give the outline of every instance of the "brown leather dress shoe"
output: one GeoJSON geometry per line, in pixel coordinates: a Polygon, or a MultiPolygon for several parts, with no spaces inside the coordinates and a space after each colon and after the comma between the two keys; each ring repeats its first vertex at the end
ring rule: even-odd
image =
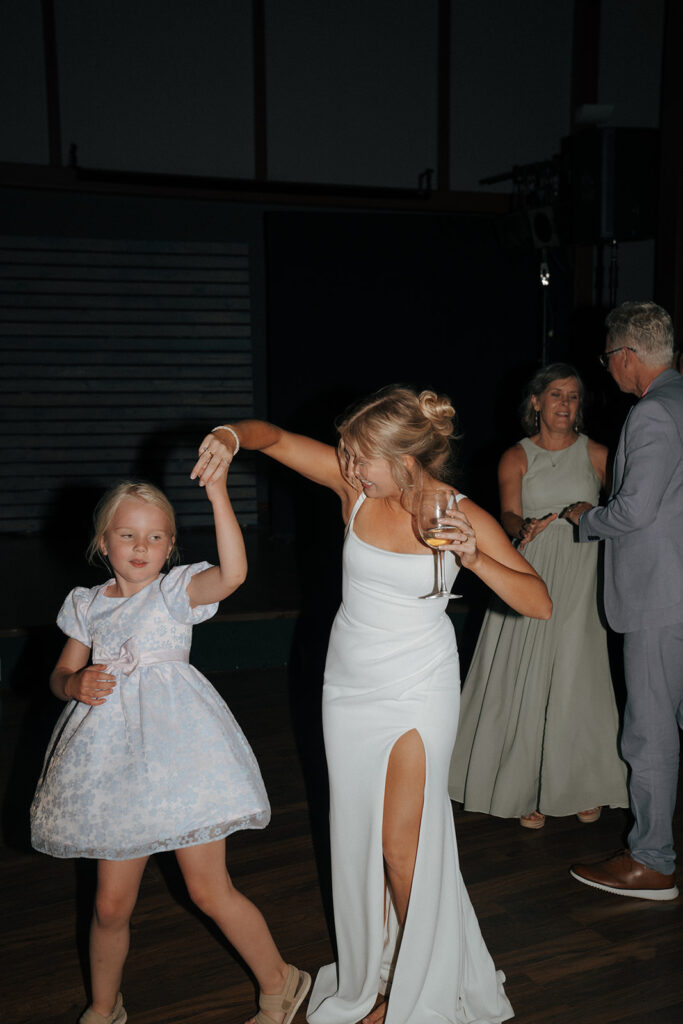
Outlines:
{"type": "Polygon", "coordinates": [[[624,896],[661,901],[676,899],[679,891],[674,882],[674,874],[664,874],[649,868],[633,859],[629,851],[625,850],[612,857],[594,864],[576,864],[571,867],[570,874],[579,882],[604,891],[624,896]]]}

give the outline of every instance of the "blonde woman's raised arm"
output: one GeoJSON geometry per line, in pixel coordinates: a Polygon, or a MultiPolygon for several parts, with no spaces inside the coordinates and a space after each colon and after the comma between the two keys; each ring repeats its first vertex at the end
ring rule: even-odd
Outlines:
{"type": "Polygon", "coordinates": [[[192,478],[199,478],[200,484],[204,485],[212,479],[222,461],[229,464],[233,459],[239,448],[260,451],[316,483],[330,488],[344,500],[354,491],[342,476],[336,451],[334,447],[308,437],[290,432],[266,421],[256,420],[243,420],[216,428],[204,438],[199,447],[199,457],[191,473],[192,478]]]}

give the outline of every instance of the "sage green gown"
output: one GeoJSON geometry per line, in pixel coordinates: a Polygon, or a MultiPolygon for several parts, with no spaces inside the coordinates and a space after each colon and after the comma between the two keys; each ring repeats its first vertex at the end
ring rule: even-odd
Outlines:
{"type": "MultiPolygon", "coordinates": [[[[521,552],[547,584],[553,603],[553,616],[547,621],[524,617],[494,598],[485,617],[462,694],[460,720],[449,775],[450,798],[464,804],[465,809],[505,817],[519,817],[537,809],[548,815],[565,816],[600,805],[628,807],[625,766],[619,756],[617,745],[618,718],[608,660],[606,634],[598,612],[597,582],[598,544],[579,544],[574,538],[574,526],[560,518],[551,523],[521,552]]],[[[586,435],[579,435],[574,445],[560,451],[546,451],[525,438],[520,443],[526,454],[528,467],[522,479],[522,515],[539,518],[580,500],[597,504],[601,485],[589,459],[586,435]]]]}

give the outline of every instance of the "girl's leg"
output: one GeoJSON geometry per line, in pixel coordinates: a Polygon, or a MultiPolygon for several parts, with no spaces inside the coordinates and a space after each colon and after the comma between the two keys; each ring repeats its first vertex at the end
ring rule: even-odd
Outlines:
{"type": "MultiPolygon", "coordinates": [[[[255,975],[261,992],[265,994],[277,994],[283,990],[288,976],[288,966],[282,958],[273,940],[265,920],[256,906],[234,887],[227,871],[225,857],[225,839],[210,843],[178,849],[176,855],[190,896],[195,904],[215,922],[255,975]]],[[[272,1017],[276,1021],[281,1020],[284,1014],[272,1017]]]]}
{"type": "Polygon", "coordinates": [[[142,876],[148,857],[125,861],[114,861],[102,860],[98,862],[97,892],[90,934],[90,962],[92,993],[92,1009],[106,1017],[112,1012],[121,986],[121,978],[129,947],[129,923],[137,898],[142,876]]]}
{"type": "MultiPolygon", "coordinates": [[[[417,730],[411,730],[400,737],[394,745],[389,758],[385,786],[383,825],[383,851],[386,873],[399,923],[404,924],[408,908],[417,853],[424,798],[426,766],[423,742],[417,730]]],[[[364,1024],[379,1024],[385,1017],[387,1003],[383,1002],[370,1014],[364,1018],[364,1024]]]]}

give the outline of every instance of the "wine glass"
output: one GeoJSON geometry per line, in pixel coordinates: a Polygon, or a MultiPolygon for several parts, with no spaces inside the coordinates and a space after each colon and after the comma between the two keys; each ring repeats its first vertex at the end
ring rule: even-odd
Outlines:
{"type": "Polygon", "coordinates": [[[445,563],[443,546],[450,542],[449,534],[453,534],[458,530],[458,526],[447,518],[447,512],[456,506],[456,496],[452,488],[445,487],[427,489],[419,493],[416,518],[419,532],[425,544],[434,549],[437,572],[433,590],[428,595],[422,595],[426,599],[439,597],[456,598],[462,595],[451,594],[447,587],[445,577],[445,563]],[[443,533],[447,536],[437,536],[443,533]]]}

